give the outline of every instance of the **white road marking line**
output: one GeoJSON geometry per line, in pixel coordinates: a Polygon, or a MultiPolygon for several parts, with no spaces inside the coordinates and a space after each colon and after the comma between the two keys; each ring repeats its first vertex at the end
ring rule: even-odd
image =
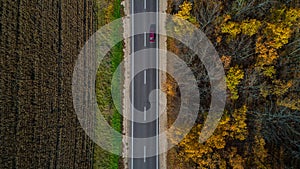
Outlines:
{"type": "Polygon", "coordinates": [[[146,84],[147,76],[146,70],[144,70],[144,84],[146,84]]]}
{"type": "MultiPolygon", "coordinates": [[[[159,132],[159,118],[158,120],[159,114],[159,106],[158,101],[159,103],[159,94],[157,89],[156,91],[156,169],[160,168],[159,167],[159,160],[158,156],[159,152],[159,138],[158,140],[159,132]]],[[[156,88],[159,89],[159,75],[158,71],[159,67],[159,54],[158,50],[159,44],[158,38],[156,38],[156,69],[157,67],[156,76],[156,88]]],[[[160,1],[156,0],[156,34],[159,35],[159,15],[158,17],[159,9],[159,2],[160,1]]]]}
{"type": "Polygon", "coordinates": [[[144,121],[146,121],[146,107],[144,105],[144,121]]]}
{"type": "MultiPolygon", "coordinates": [[[[131,61],[132,65],[131,66],[131,76],[133,80],[134,74],[134,35],[133,37],[134,31],[134,0],[132,0],[131,7],[131,14],[132,18],[131,22],[131,36],[132,38],[131,51],[132,49],[131,54],[132,52],[131,57],[132,55],[131,61]]],[[[131,108],[131,118],[132,116],[131,123],[131,155],[131,169],[133,169],[133,132],[134,132],[133,128],[134,122],[133,124],[134,112],[134,83],[132,83],[131,94],[132,100],[131,98],[132,103],[131,108]]]]}
{"type": "Polygon", "coordinates": [[[146,32],[144,32],[144,46],[146,46],[146,42],[147,38],[146,35],[147,37],[146,32]]]}
{"type": "Polygon", "coordinates": [[[144,164],[146,161],[146,146],[144,146],[144,164]]]}
{"type": "Polygon", "coordinates": [[[144,0],[144,9],[146,9],[147,2],[148,1],[144,0]]]}

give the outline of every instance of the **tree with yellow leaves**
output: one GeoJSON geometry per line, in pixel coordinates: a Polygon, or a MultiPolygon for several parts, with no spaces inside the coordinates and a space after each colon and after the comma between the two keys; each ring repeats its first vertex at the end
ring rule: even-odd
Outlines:
{"type": "Polygon", "coordinates": [[[192,5],[192,3],[187,1],[184,1],[183,4],[182,4],[179,6],[180,10],[176,15],[175,13],[175,16],[188,21],[194,24],[197,24],[196,18],[191,15],[192,5]]]}
{"type": "Polygon", "coordinates": [[[191,160],[195,162],[200,168],[224,168],[231,166],[234,168],[243,168],[244,164],[242,159],[243,153],[239,152],[237,147],[233,144],[236,142],[243,142],[247,138],[248,134],[246,120],[247,108],[245,104],[244,106],[231,112],[226,111],[213,135],[207,140],[203,143],[196,142],[200,134],[201,129],[204,125],[199,124],[193,128],[191,132],[179,143],[179,148],[183,150],[181,153],[181,157],[187,161],[191,160]]]}
{"type": "MultiPolygon", "coordinates": [[[[262,24],[261,22],[255,19],[249,19],[251,20],[245,19],[247,20],[242,21],[242,23],[241,23],[230,21],[227,22],[222,24],[221,29],[222,33],[227,33],[234,38],[239,34],[242,33],[246,35],[252,36],[257,33],[257,31],[261,28],[262,24]]],[[[225,21],[229,20],[228,17],[231,18],[227,15],[225,15],[225,21]]]]}
{"type": "Polygon", "coordinates": [[[184,20],[188,21],[189,22],[198,27],[199,26],[196,20],[196,18],[191,15],[192,5],[192,3],[187,1],[185,1],[179,6],[180,10],[174,15],[177,16],[173,18],[173,19],[175,26],[171,28],[174,28],[174,30],[170,30],[181,34],[182,33],[187,34],[192,34],[194,30],[194,28],[192,28],[186,25],[183,21],[184,20]]]}
{"type": "Polygon", "coordinates": [[[231,67],[228,72],[226,76],[226,82],[227,86],[230,91],[231,95],[231,99],[233,100],[237,100],[239,96],[238,95],[238,91],[237,87],[241,81],[244,77],[244,72],[238,67],[240,66],[234,66],[236,67],[231,67]]]}

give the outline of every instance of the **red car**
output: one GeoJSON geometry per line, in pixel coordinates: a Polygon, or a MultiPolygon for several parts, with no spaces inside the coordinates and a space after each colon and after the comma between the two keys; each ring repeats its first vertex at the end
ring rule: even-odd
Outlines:
{"type": "Polygon", "coordinates": [[[155,24],[151,24],[150,27],[149,39],[150,43],[154,43],[155,42],[156,36],[155,30],[156,28],[155,24]]]}

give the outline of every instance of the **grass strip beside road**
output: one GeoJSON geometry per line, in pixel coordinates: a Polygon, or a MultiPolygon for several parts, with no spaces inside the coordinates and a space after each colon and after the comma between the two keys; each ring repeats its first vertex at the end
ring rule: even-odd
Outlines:
{"type": "MultiPolygon", "coordinates": [[[[121,74],[121,69],[117,69],[123,58],[123,42],[120,42],[115,45],[105,57],[100,65],[97,73],[96,88],[97,100],[99,107],[100,111],[107,121],[111,126],[113,128],[120,133],[122,133],[122,117],[116,108],[121,106],[121,92],[122,94],[121,87],[122,83],[121,74]],[[119,96],[117,96],[118,100],[113,100],[111,96],[111,91],[112,89],[118,92],[113,92],[119,96]],[[117,80],[112,81],[113,74],[117,80]]],[[[105,24],[107,24],[112,21],[121,17],[122,15],[121,0],[115,0],[111,1],[105,0],[96,0],[97,4],[98,29],[105,24]]],[[[94,152],[94,168],[99,169],[118,169],[123,168],[122,162],[120,156],[110,153],[104,150],[100,147],[96,145],[94,152]]],[[[119,39],[122,35],[123,29],[122,25],[120,24],[113,30],[113,34],[111,38],[115,39],[119,39]]],[[[120,151],[122,147],[122,140],[119,138],[111,138],[113,142],[118,143],[115,145],[121,145],[118,147],[120,151]]],[[[111,137],[109,136],[102,136],[105,137],[111,137]]]]}

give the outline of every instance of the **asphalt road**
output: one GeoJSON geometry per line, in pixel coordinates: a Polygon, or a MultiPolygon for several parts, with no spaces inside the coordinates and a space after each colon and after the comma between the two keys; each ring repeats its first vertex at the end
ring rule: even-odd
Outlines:
{"type": "MultiPolygon", "coordinates": [[[[158,106],[157,93],[154,92],[153,99],[149,99],[150,92],[158,88],[158,74],[156,70],[152,69],[145,70],[141,72],[136,72],[138,71],[134,68],[142,65],[146,67],[149,66],[154,67],[158,66],[157,58],[156,49],[158,45],[158,36],[156,35],[155,43],[150,43],[148,33],[133,36],[131,42],[132,47],[131,52],[136,52],[145,49],[154,49],[144,53],[143,56],[136,54],[132,55],[132,61],[131,65],[132,69],[131,71],[138,73],[134,78],[134,80],[131,86],[131,91],[133,95],[131,97],[134,101],[134,107],[140,112],[132,110],[133,119],[155,119],[158,115],[158,106]]],[[[142,158],[132,158],[129,165],[131,169],[159,169],[159,160],[158,155],[148,157],[149,151],[153,151],[157,152],[158,148],[158,139],[156,139],[150,142],[145,143],[142,147],[140,143],[139,146],[133,141],[130,143],[132,144],[130,152],[134,154],[142,154],[145,156],[142,158]]],[[[146,138],[158,135],[158,119],[150,122],[145,123],[135,122],[131,122],[131,136],[135,138],[146,138]]],[[[157,12],[158,7],[157,0],[131,0],[132,13],[157,12]]],[[[146,29],[149,31],[150,27],[148,27],[149,23],[157,25],[157,17],[152,16],[144,18],[143,22],[134,20],[134,18],[131,22],[134,29],[131,30],[136,30],[140,27],[148,25],[146,29]]]]}

